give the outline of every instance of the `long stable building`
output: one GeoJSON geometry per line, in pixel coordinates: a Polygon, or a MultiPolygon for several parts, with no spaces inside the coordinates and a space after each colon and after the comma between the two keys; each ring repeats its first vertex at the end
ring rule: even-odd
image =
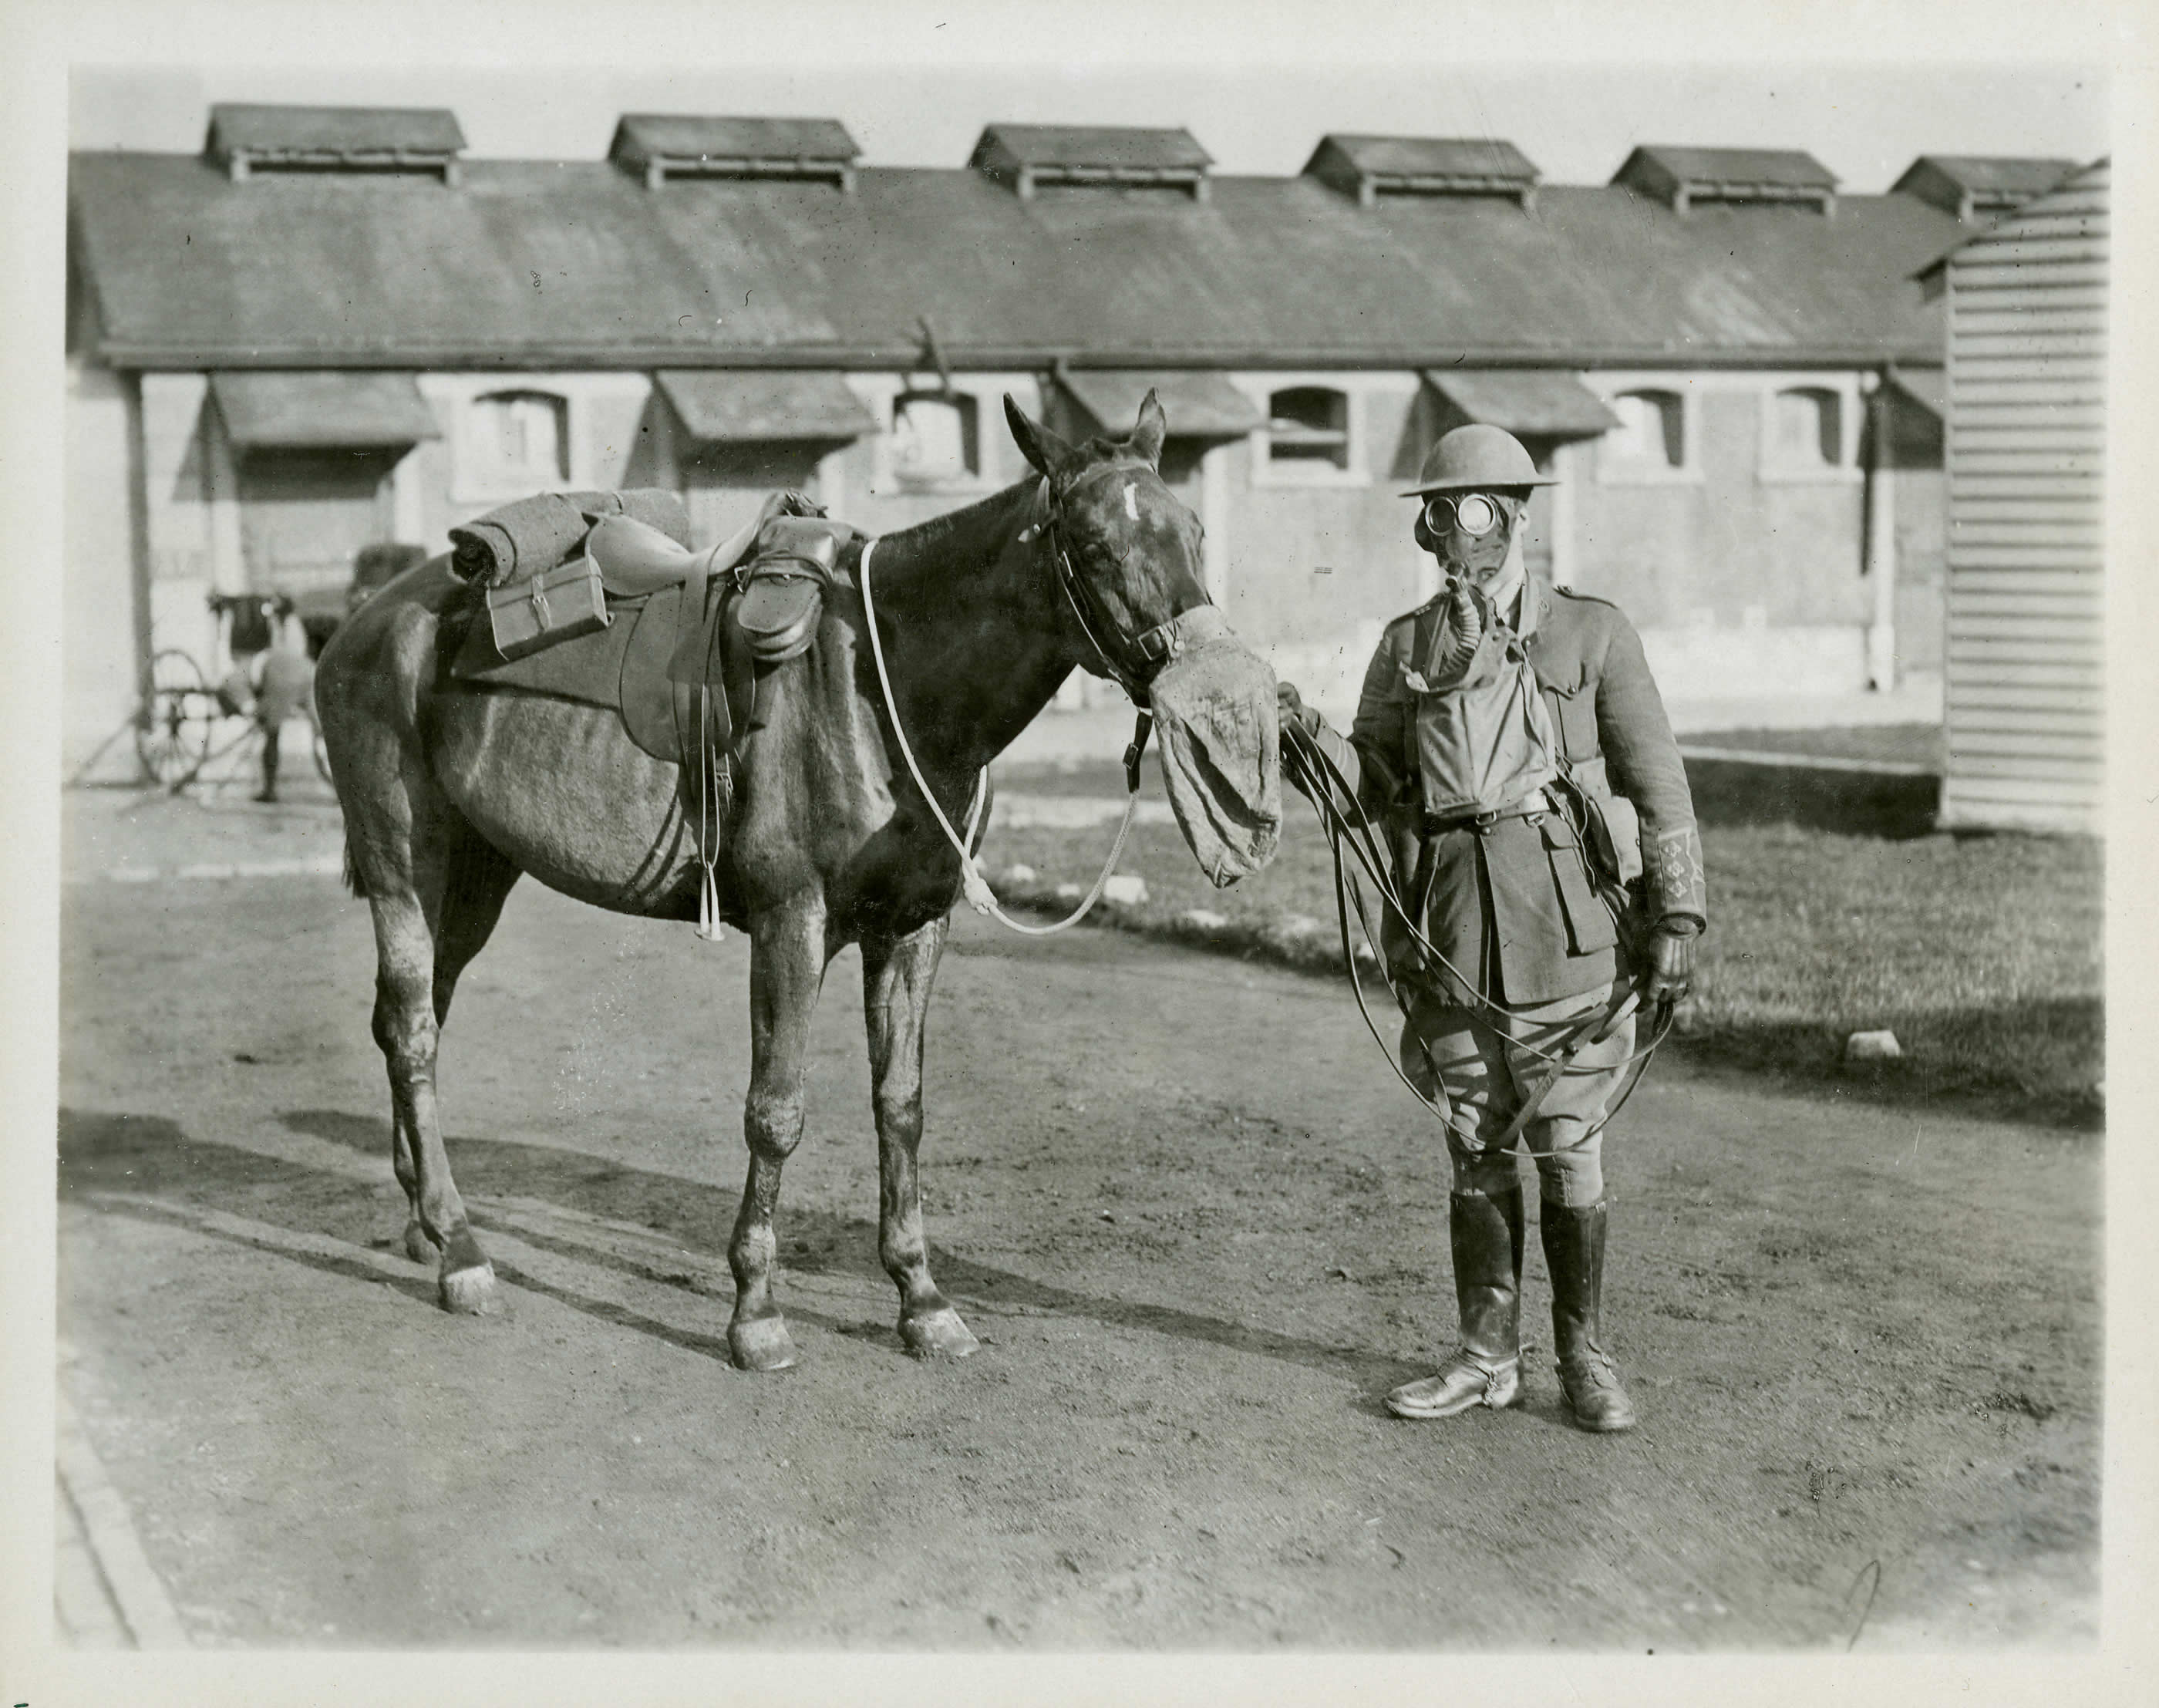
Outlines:
{"type": "Polygon", "coordinates": [[[868,166],[837,121],[625,115],[605,161],[467,161],[454,115],[438,111],[218,106],[201,154],[78,153],[70,169],[67,736],[80,752],[127,717],[142,662],[158,644],[213,651],[205,593],[272,588],[334,602],[361,546],[393,538],[439,549],[457,521],[535,489],[660,484],[682,490],[706,538],[724,532],[770,486],[800,485],[867,530],[899,527],[1021,478],[1000,393],[1071,433],[1124,431],[1151,385],[1170,417],[1164,470],[1206,524],[1209,579],[1235,626],[1323,696],[1349,692],[1380,625],[1426,591],[1398,488],[1447,427],[1481,420],[1514,431],[1562,484],[1538,492],[1529,551],[1540,572],[1626,605],[1674,697],[1847,691],[1942,665],[1944,306],[1915,276],[2075,163],[1927,157],[1886,194],[1851,195],[1804,153],[1643,148],[1603,186],[1552,185],[1505,142],[1328,135],[1296,178],[1223,175],[1184,131],[990,125],[964,167],[868,166]]]}

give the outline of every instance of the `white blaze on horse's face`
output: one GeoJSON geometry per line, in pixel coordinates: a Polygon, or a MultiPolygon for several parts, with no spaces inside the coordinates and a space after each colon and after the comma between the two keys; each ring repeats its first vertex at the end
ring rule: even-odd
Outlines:
{"type": "Polygon", "coordinates": [[[1167,620],[1205,598],[1200,569],[1199,521],[1149,468],[1092,482],[1084,476],[1066,491],[1064,512],[1074,563],[1120,631],[1132,635],[1167,620]]]}

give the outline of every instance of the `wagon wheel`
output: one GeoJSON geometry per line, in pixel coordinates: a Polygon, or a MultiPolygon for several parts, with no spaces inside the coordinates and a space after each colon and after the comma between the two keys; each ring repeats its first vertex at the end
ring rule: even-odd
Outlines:
{"type": "Polygon", "coordinates": [[[182,785],[207,761],[212,735],[215,702],[194,660],[185,651],[169,648],[154,654],[148,670],[135,727],[135,742],[139,760],[148,776],[168,788],[182,785]]]}

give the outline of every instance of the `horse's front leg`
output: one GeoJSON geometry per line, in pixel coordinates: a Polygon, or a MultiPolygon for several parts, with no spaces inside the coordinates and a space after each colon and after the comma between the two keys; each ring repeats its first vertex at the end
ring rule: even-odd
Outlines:
{"type": "Polygon", "coordinates": [[[875,1117],[879,1144],[881,1261],[900,1292],[899,1333],[909,1352],[921,1357],[965,1357],[979,1344],[930,1276],[922,1223],[917,1163],[922,1126],[922,1064],[926,1012],[948,926],[942,917],[903,939],[863,941],[865,1007],[875,1117]]]}
{"type": "Polygon", "coordinates": [[[727,1336],[731,1354],[740,1369],[764,1370],[788,1368],[797,1359],[795,1347],[770,1289],[776,1243],[774,1219],[784,1165],[802,1136],[807,1035],[826,968],[826,918],[821,899],[800,897],[752,917],[752,1076],[743,1115],[749,1157],[742,1199],[728,1252],[737,1292],[727,1336]]]}

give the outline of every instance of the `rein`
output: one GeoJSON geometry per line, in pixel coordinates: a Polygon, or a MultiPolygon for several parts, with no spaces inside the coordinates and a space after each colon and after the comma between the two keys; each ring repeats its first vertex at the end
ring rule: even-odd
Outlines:
{"type": "MultiPolygon", "coordinates": [[[[1368,1030],[1406,1089],[1444,1126],[1452,1126],[1452,1108],[1436,1076],[1437,1102],[1412,1083],[1379,1030],[1366,1002],[1349,926],[1352,908],[1385,986],[1406,1017],[1409,1003],[1387,970],[1385,958],[1366,915],[1358,868],[1370,879],[1381,900],[1421,952],[1451,974],[1474,1001],[1470,1012],[1489,1027],[1493,1023],[1478,1011],[1503,1015],[1506,1011],[1474,990],[1411,917],[1390,877],[1374,826],[1339,769],[1307,731],[1293,722],[1284,723],[1285,753],[1294,756],[1316,788],[1307,793],[1332,854],[1341,945],[1355,999],[1368,1030]],[[1338,789],[1357,815],[1354,823],[1333,801],[1338,789]],[[1354,866],[1344,865],[1344,842],[1354,857],[1354,866]]],[[[1560,1078],[1611,1071],[1611,1066],[1586,1069],[1573,1064],[1582,1049],[1602,1041],[1641,1005],[1639,986],[1618,992],[1603,1010],[1582,1020],[1561,1044],[1549,1052],[1515,1039],[1517,1045],[1543,1064],[1499,1141],[1500,1148],[1510,1147],[1560,1078]]],[[[1671,1032],[1675,1017],[1670,1007],[1660,1004],[1656,1030],[1648,1043],[1614,1065],[1633,1072],[1590,1137],[1615,1118],[1644,1076],[1649,1060],[1671,1032]]]]}
{"type": "Polygon", "coordinates": [[[1049,925],[1033,925],[1013,919],[1000,906],[973,851],[988,792],[988,767],[979,772],[968,815],[966,839],[956,832],[924,775],[906,737],[884,657],[876,616],[870,563],[877,540],[864,542],[857,569],[874,662],[886,710],[909,774],[947,840],[960,859],[964,893],[976,912],[991,917],[1016,933],[1033,936],[1052,935],[1077,924],[1095,904],[1115,869],[1136,815],[1141,760],[1152,722],[1142,698],[1134,738],[1125,755],[1128,794],[1121,819],[1105,862],[1093,886],[1070,916],[1049,925]]]}

